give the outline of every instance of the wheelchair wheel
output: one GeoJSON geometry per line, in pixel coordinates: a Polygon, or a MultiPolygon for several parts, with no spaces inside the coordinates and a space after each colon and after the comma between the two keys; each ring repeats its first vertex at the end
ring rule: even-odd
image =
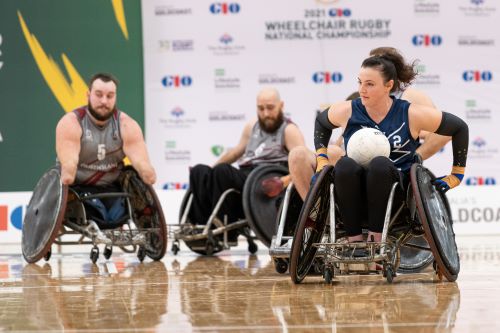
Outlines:
{"type": "Polygon", "coordinates": [[[50,252],[51,246],[61,229],[63,222],[66,209],[68,193],[68,186],[62,185],[60,177],[60,170],[56,168],[52,168],[44,174],[35,187],[31,198],[27,208],[22,227],[22,250],[23,256],[28,263],[34,263],[43,258],[50,258],[50,252]]]}
{"type": "MultiPolygon", "coordinates": [[[[205,239],[186,241],[188,240],[183,240],[187,247],[192,251],[198,254],[203,255],[211,255],[219,252],[223,250],[221,246],[217,246],[218,241],[222,241],[222,237],[218,236],[209,236],[214,238],[210,240],[208,237],[205,239]]],[[[181,202],[179,213],[179,222],[180,224],[188,203],[189,199],[192,194],[191,189],[188,189],[185,194],[181,202]]],[[[191,234],[201,233],[203,231],[194,229],[187,231],[191,234]]],[[[195,224],[190,219],[188,214],[185,224],[195,224]]],[[[182,228],[182,225],[180,225],[181,230],[188,230],[182,228]]]]}
{"type": "Polygon", "coordinates": [[[153,215],[151,219],[151,228],[158,230],[153,233],[148,233],[148,240],[149,245],[145,249],[146,255],[155,261],[160,260],[163,258],[166,252],[167,244],[167,230],[166,223],[162,208],[159,200],[152,186],[147,185],[148,192],[151,197],[154,209],[153,215]]]}
{"type": "Polygon", "coordinates": [[[419,272],[423,270],[433,263],[434,259],[432,252],[411,247],[411,245],[415,245],[423,247],[429,247],[428,243],[424,237],[414,237],[408,241],[400,247],[400,264],[398,268],[398,272],[405,273],[415,273],[419,272]]]}
{"type": "Polygon", "coordinates": [[[250,227],[261,242],[269,248],[272,238],[275,235],[276,227],[275,223],[279,205],[284,195],[284,192],[275,197],[271,198],[264,194],[261,188],[262,181],[268,178],[284,176],[288,174],[288,170],[284,166],[276,165],[266,164],[258,167],[252,171],[246,180],[242,193],[242,199],[245,216],[250,227]]]}
{"type": "Polygon", "coordinates": [[[436,178],[429,170],[420,165],[414,164],[411,169],[410,173],[413,190],[419,217],[423,227],[427,241],[429,244],[437,264],[438,270],[451,282],[456,280],[460,269],[460,265],[458,251],[455,240],[450,209],[446,196],[435,188],[431,181],[436,178]]]}
{"type": "Polygon", "coordinates": [[[165,254],[167,245],[167,230],[162,208],[157,196],[152,186],[145,184],[139,176],[135,169],[130,166],[126,166],[122,171],[121,182],[124,191],[131,195],[130,201],[132,205],[134,214],[134,222],[139,230],[150,229],[146,234],[147,241],[144,250],[147,256],[154,260],[161,260],[165,254]]]}
{"type": "Polygon", "coordinates": [[[332,182],[332,166],[326,166],[318,176],[316,182],[309,191],[307,195],[303,206],[300,213],[292,245],[290,260],[290,272],[291,278],[294,283],[300,283],[308,273],[313,262],[318,248],[312,244],[319,243],[322,239],[329,216],[330,205],[329,194],[330,185],[332,182]]]}

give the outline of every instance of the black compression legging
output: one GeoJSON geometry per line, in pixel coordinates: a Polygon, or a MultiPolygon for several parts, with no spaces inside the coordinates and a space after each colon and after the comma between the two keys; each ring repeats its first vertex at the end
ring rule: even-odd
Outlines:
{"type": "MultiPolygon", "coordinates": [[[[361,234],[363,221],[368,221],[368,227],[371,232],[382,232],[387,203],[392,186],[395,182],[399,182],[402,190],[403,186],[403,175],[388,158],[382,157],[376,157],[370,163],[366,170],[349,157],[343,157],[336,163],[334,171],[335,197],[339,207],[341,217],[348,236],[355,236],[361,234]]],[[[400,202],[401,198],[401,191],[397,191],[398,196],[394,202],[400,202]]]]}

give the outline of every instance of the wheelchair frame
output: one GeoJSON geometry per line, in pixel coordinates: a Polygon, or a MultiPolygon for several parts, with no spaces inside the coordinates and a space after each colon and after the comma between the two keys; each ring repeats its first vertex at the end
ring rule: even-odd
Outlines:
{"type": "Polygon", "coordinates": [[[191,250],[197,253],[205,255],[211,255],[217,252],[229,249],[233,244],[228,241],[228,232],[233,230],[242,229],[242,235],[246,237],[248,241],[248,249],[251,254],[255,253],[258,249],[257,245],[254,241],[255,237],[251,236],[248,227],[248,223],[247,219],[241,219],[231,223],[228,223],[227,215],[224,215],[224,221],[220,220],[217,215],[227,196],[233,193],[240,194],[240,192],[234,189],[228,189],[222,193],[214,209],[210,215],[205,225],[188,223],[188,215],[192,205],[193,195],[189,189],[186,194],[181,205],[179,224],[171,225],[176,227],[176,229],[170,228],[170,237],[173,238],[172,248],[172,252],[176,255],[180,249],[180,240],[184,241],[191,250]],[[202,241],[205,240],[203,245],[194,244],[195,241],[202,241]],[[218,236],[222,235],[222,240],[218,236]]]}
{"type": "Polygon", "coordinates": [[[189,223],[188,216],[192,203],[192,194],[189,189],[182,201],[179,216],[179,224],[171,225],[170,237],[174,239],[172,246],[172,250],[176,255],[180,248],[180,240],[184,241],[191,250],[202,255],[211,255],[217,252],[228,249],[235,244],[228,240],[228,232],[237,230],[248,240],[248,251],[253,254],[258,250],[255,240],[259,239],[265,246],[269,246],[274,229],[269,230],[269,222],[276,223],[275,215],[269,220],[269,214],[275,214],[279,196],[270,198],[259,191],[260,186],[255,186],[267,177],[288,175],[288,169],[279,164],[262,163],[251,171],[241,192],[235,189],[229,189],[222,193],[208,219],[205,224],[189,223]],[[226,214],[221,221],[217,216],[227,196],[233,194],[240,194],[245,218],[233,222],[229,221],[226,214]]]}
{"type": "MultiPolygon", "coordinates": [[[[63,190],[60,199],[64,201],[54,224],[52,235],[45,244],[42,251],[35,257],[26,257],[23,248],[23,254],[28,262],[36,262],[42,257],[48,262],[52,254],[52,245],[93,245],[90,254],[91,261],[95,264],[99,257],[99,244],[105,244],[104,255],[107,260],[111,257],[114,246],[118,246],[123,252],[132,253],[137,252],[137,257],[142,262],[146,255],[154,260],[160,260],[165,254],[167,239],[167,233],[165,221],[160,203],[151,186],[145,184],[139,179],[142,184],[147,187],[152,205],[147,207],[152,220],[149,227],[140,226],[140,218],[134,216],[134,208],[131,201],[132,194],[125,192],[114,192],[87,194],[79,193],[74,187],[62,186],[68,190],[63,190]],[[88,215],[83,202],[95,199],[105,199],[107,198],[124,198],[126,211],[121,218],[114,222],[108,222],[88,215]],[[101,228],[104,224],[109,224],[109,228],[101,228]],[[160,238],[161,245],[157,243],[160,238]]],[[[59,173],[58,169],[52,169],[43,176],[52,177],[52,181],[60,184],[59,173]]],[[[132,172],[138,177],[136,171],[132,167],[127,167],[122,172],[132,172]]],[[[27,241],[24,237],[24,228],[23,231],[23,242],[27,241]]],[[[44,189],[35,188],[36,192],[44,189]]]]}

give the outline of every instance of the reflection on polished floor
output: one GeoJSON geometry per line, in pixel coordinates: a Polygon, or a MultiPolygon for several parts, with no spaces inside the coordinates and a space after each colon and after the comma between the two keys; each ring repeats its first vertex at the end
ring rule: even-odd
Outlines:
{"type": "Polygon", "coordinates": [[[176,257],[171,252],[160,262],[147,261],[141,264],[134,255],[117,253],[108,261],[101,258],[96,266],[91,264],[86,247],[64,249],[62,254],[54,253],[49,263],[26,264],[15,248],[2,247],[0,254],[0,331],[11,332],[201,332],[417,332],[500,332],[500,312],[498,308],[500,297],[500,237],[457,237],[461,259],[461,271],[456,283],[439,282],[431,270],[418,274],[398,275],[391,285],[381,276],[356,276],[336,277],[332,285],[326,285],[320,277],[308,277],[301,285],[294,285],[288,276],[276,273],[266,249],[262,246],[257,254],[252,256],[247,253],[243,241],[240,247],[213,257],[201,257],[191,252],[184,246],[176,257]]]}

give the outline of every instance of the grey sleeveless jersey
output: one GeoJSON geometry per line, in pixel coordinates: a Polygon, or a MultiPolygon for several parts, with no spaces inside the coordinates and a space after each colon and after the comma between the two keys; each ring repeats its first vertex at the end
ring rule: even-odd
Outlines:
{"type": "Polygon", "coordinates": [[[109,185],[116,181],[123,166],[123,160],[125,156],[123,149],[123,144],[120,133],[120,124],[119,120],[120,112],[116,111],[105,126],[101,128],[93,123],[85,106],[81,108],[73,111],[77,117],[82,129],[81,146],[75,182],[74,184],[104,186],[109,185]]]}
{"type": "Polygon", "coordinates": [[[241,167],[245,167],[254,166],[261,163],[280,163],[278,162],[286,163],[288,160],[288,152],[285,145],[285,128],[292,122],[285,118],[280,127],[273,133],[268,133],[262,130],[258,121],[255,124],[252,129],[251,136],[246,148],[243,156],[239,159],[238,164],[241,167]]]}

